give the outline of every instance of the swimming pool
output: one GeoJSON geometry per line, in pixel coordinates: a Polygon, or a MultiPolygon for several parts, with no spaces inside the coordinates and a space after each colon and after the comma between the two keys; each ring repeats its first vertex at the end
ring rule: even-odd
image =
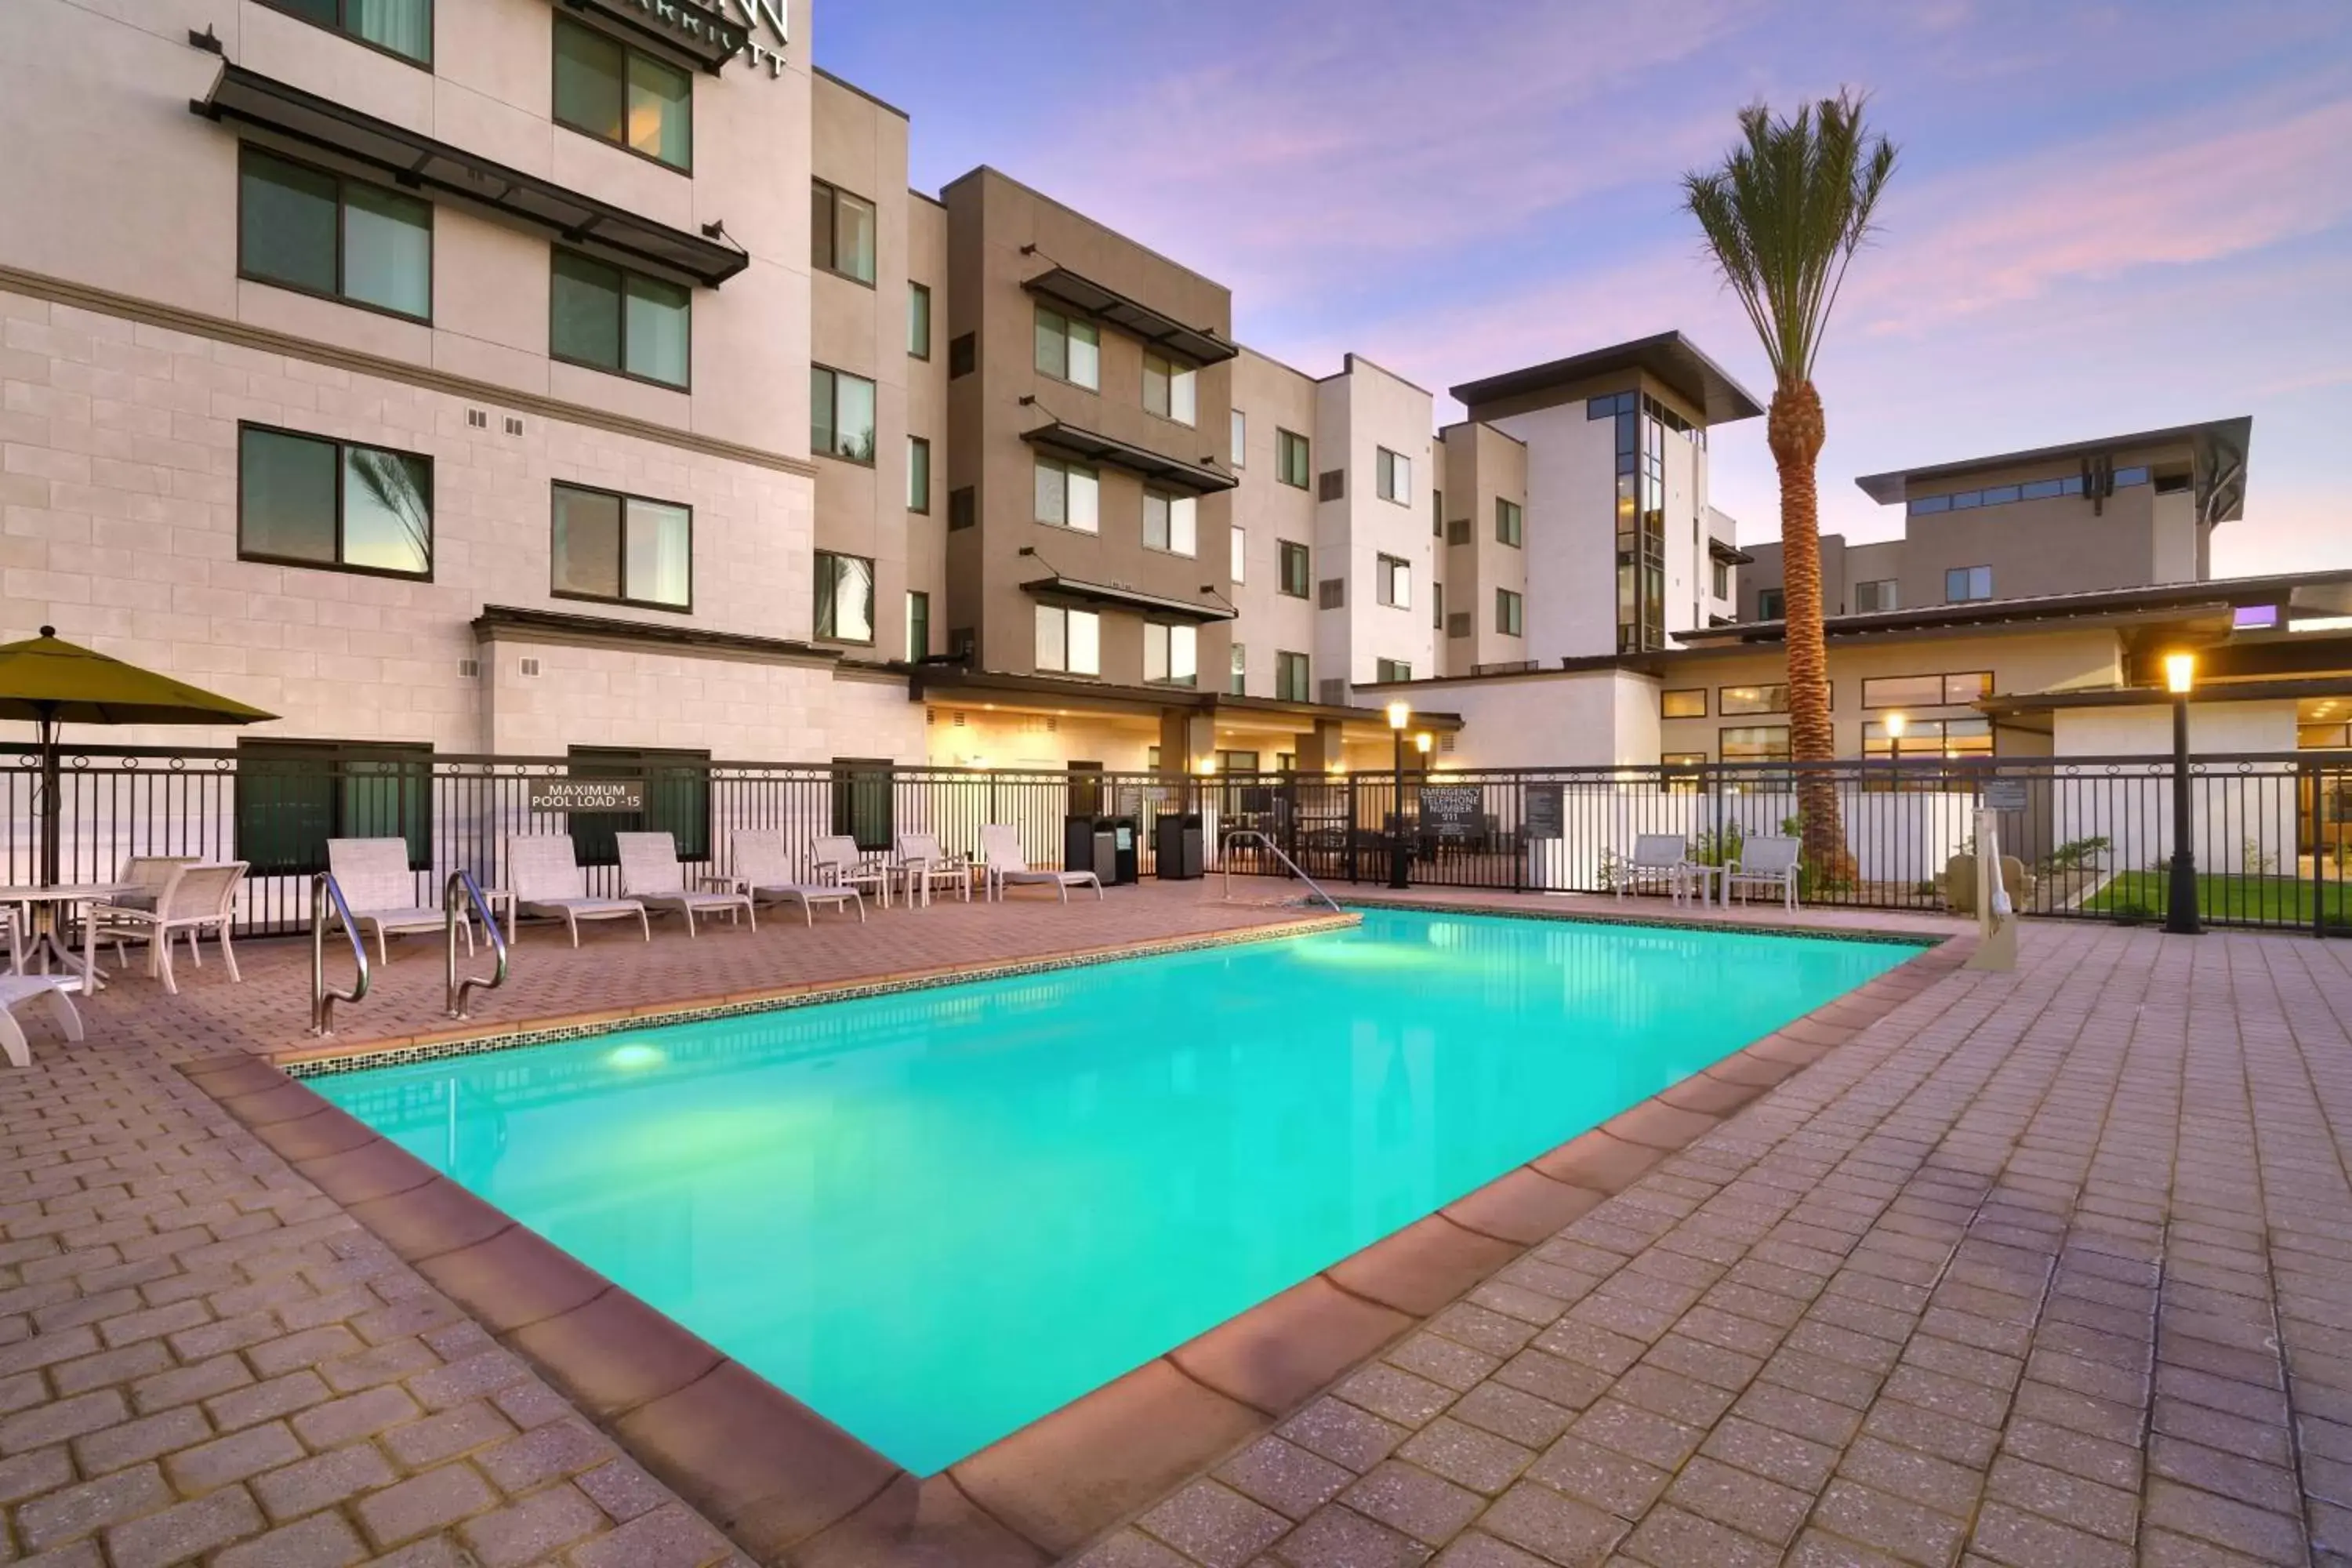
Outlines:
{"type": "Polygon", "coordinates": [[[935,1471],[1420,1217],[1913,955],[1906,945],[1668,928],[1373,910],[1357,930],[1205,949],[310,1079],[310,1087],[917,1474],[935,1471]]]}

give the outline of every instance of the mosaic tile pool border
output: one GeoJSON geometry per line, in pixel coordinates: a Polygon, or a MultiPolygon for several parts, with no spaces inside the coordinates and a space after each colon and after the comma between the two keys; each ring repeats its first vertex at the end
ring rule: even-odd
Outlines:
{"type": "Polygon", "coordinates": [[[1843,941],[1918,948],[1936,947],[1953,934],[1866,927],[1846,928],[1819,925],[1757,924],[1643,912],[1622,914],[1601,913],[1581,909],[1549,909],[1342,894],[1335,899],[1340,909],[1361,912],[1379,909],[1431,914],[1474,915],[1555,922],[1673,929],[1724,933],[1843,941]]]}

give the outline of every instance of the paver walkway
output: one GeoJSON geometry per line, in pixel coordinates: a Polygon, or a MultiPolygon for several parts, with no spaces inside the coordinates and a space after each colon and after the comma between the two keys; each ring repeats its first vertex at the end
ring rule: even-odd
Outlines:
{"type": "Polygon", "coordinates": [[[1527,1255],[1279,1426],[1076,1559],[1087,1567],[1516,1568],[1606,1562],[1732,1568],[1752,1563],[2352,1564],[2352,943],[2221,933],[2200,937],[2030,923],[2018,973],[1947,977],[1527,1255]]]}

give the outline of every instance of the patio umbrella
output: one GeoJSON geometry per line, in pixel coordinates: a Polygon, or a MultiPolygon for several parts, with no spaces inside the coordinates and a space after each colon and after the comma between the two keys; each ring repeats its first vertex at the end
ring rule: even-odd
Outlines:
{"type": "Polygon", "coordinates": [[[63,723],[110,725],[239,725],[270,720],[278,716],[56,637],[53,626],[42,626],[38,637],[0,646],[0,718],[35,723],[41,753],[41,877],[44,887],[58,881],[60,795],[58,731],[63,723]]]}

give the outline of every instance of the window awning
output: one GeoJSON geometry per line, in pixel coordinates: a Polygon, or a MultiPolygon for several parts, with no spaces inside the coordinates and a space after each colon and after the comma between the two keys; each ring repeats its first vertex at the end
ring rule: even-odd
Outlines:
{"type": "Polygon", "coordinates": [[[1201,604],[1118,585],[1090,583],[1056,574],[1024,582],[1021,586],[1034,596],[1053,599],[1072,599],[1091,604],[1107,605],[1204,623],[1234,619],[1237,612],[1228,605],[1201,604]]]}
{"type": "Polygon", "coordinates": [[[695,5],[649,6],[626,0],[561,0],[562,7],[594,16],[690,61],[715,75],[741,49],[748,37],[743,27],[720,16],[716,7],[695,5]],[[667,26],[656,20],[656,16],[673,17],[667,26]]]}
{"type": "Polygon", "coordinates": [[[1239,480],[1210,461],[1189,463],[1134,444],[1056,421],[1022,433],[1024,440],[1088,461],[1122,468],[1146,478],[1202,495],[1234,489],[1239,480]]]}
{"type": "Polygon", "coordinates": [[[1709,552],[1713,560],[1728,564],[1740,565],[1752,564],[1756,559],[1752,554],[1726,541],[1711,537],[1708,541],[1709,552]]]}
{"type": "Polygon", "coordinates": [[[251,124],[383,170],[404,187],[426,188],[477,202],[575,244],[623,261],[654,264],[715,288],[748,266],[750,257],[740,247],[638,216],[546,180],[510,169],[462,149],[385,121],[231,63],[224,66],[207,98],[191,102],[192,110],[207,118],[251,124]]]}
{"type": "Polygon", "coordinates": [[[1203,366],[1236,357],[1239,349],[1209,329],[1189,326],[1122,293],[1106,287],[1066,268],[1057,267],[1024,281],[1024,289],[1105,321],[1151,345],[1161,347],[1203,366]]]}

